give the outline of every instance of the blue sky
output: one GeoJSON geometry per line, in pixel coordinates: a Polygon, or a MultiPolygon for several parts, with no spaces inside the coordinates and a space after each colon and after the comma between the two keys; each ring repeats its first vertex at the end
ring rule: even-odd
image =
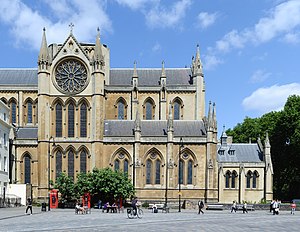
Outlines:
{"type": "Polygon", "coordinates": [[[68,35],[70,21],[74,24],[73,33],[79,42],[90,42],[94,44],[98,26],[101,32],[101,42],[108,45],[111,51],[111,67],[132,67],[136,59],[138,68],[147,67],[159,68],[164,59],[166,68],[191,66],[191,59],[194,54],[199,43],[206,84],[206,102],[212,101],[216,103],[217,109],[218,131],[222,131],[223,125],[228,129],[243,121],[246,116],[253,117],[259,117],[265,113],[282,108],[288,96],[292,94],[300,94],[299,74],[300,70],[299,60],[300,52],[300,0],[213,0],[90,0],[2,0],[0,6],[0,68],[29,68],[36,67],[38,52],[41,42],[42,30],[45,26],[48,43],[62,43],[68,35]]]}

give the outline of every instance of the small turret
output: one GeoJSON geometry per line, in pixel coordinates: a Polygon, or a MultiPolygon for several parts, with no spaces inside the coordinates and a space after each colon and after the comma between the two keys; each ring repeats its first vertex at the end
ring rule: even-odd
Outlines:
{"type": "Polygon", "coordinates": [[[192,62],[192,72],[193,76],[202,75],[203,75],[202,64],[200,57],[200,49],[198,44],[197,43],[197,48],[196,55],[195,59],[192,62]]]}
{"type": "Polygon", "coordinates": [[[172,106],[171,100],[169,103],[169,110],[168,114],[167,127],[168,132],[172,132],[174,131],[173,122],[172,106]]]}
{"type": "Polygon", "coordinates": [[[51,63],[49,54],[48,49],[46,37],[46,32],[45,34],[46,29],[44,27],[43,30],[43,34],[41,46],[38,58],[38,67],[39,71],[46,70],[48,70],[49,64],[51,63]]]}
{"type": "Polygon", "coordinates": [[[105,66],[104,57],[102,53],[102,46],[100,40],[100,30],[99,28],[97,29],[98,33],[96,39],[95,48],[94,50],[93,61],[92,61],[94,68],[95,71],[103,71],[103,67],[105,66]]]}
{"type": "Polygon", "coordinates": [[[134,61],[134,68],[132,78],[132,84],[134,89],[138,87],[138,79],[137,68],[136,67],[137,63],[138,62],[134,61]]]}

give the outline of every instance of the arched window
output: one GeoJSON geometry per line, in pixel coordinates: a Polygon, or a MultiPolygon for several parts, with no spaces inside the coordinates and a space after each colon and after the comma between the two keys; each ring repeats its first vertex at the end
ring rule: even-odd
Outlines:
{"type": "Polygon", "coordinates": [[[57,151],[56,156],[56,179],[58,178],[62,171],[62,155],[61,151],[57,151]]]}
{"type": "Polygon", "coordinates": [[[229,171],[227,171],[225,175],[225,188],[229,188],[230,186],[230,175],[231,175],[229,171]]]}
{"type": "Polygon", "coordinates": [[[179,183],[182,184],[183,184],[183,180],[184,176],[183,178],[184,169],[183,171],[184,167],[184,164],[182,160],[180,160],[179,165],[179,183]]]}
{"type": "Polygon", "coordinates": [[[82,103],[80,109],[80,137],[86,137],[87,135],[87,107],[85,103],[82,103]]]}
{"type": "Polygon", "coordinates": [[[80,172],[82,173],[86,173],[87,167],[87,158],[86,151],[84,150],[82,150],[80,154],[80,172]]]}
{"type": "Polygon", "coordinates": [[[252,187],[253,188],[257,188],[258,172],[257,174],[256,170],[253,174],[253,179],[252,182],[253,180],[252,187]]]}
{"type": "Polygon", "coordinates": [[[68,176],[72,178],[73,180],[74,178],[74,154],[72,150],[71,149],[68,153],[68,176]]]}
{"type": "Polygon", "coordinates": [[[146,162],[146,184],[151,184],[152,182],[152,177],[151,179],[152,175],[152,161],[148,159],[146,162]]]}
{"type": "Polygon", "coordinates": [[[119,171],[120,169],[120,162],[117,158],[114,163],[114,167],[115,171],[119,171]]]}
{"type": "Polygon", "coordinates": [[[11,101],[10,106],[11,110],[10,108],[11,112],[11,121],[12,123],[16,123],[16,103],[13,99],[13,101],[11,101]]]}
{"type": "Polygon", "coordinates": [[[24,156],[24,184],[30,184],[31,182],[31,158],[28,154],[24,156]]]}
{"type": "Polygon", "coordinates": [[[128,174],[128,171],[129,163],[127,159],[125,159],[124,162],[124,173],[127,174],[128,174]]]}
{"type": "Polygon", "coordinates": [[[231,182],[231,188],[236,188],[236,179],[237,175],[235,171],[233,171],[232,174],[231,179],[232,177],[231,182]]]}
{"type": "Polygon", "coordinates": [[[72,103],[70,103],[68,107],[68,137],[74,137],[74,104],[72,103]]]}
{"type": "Polygon", "coordinates": [[[187,180],[187,184],[192,184],[193,170],[192,171],[193,167],[193,162],[194,161],[190,160],[188,162],[188,173],[187,180]]]}
{"type": "Polygon", "coordinates": [[[39,123],[38,122],[38,101],[36,101],[35,104],[35,109],[34,107],[35,111],[35,124],[39,123]]]}
{"type": "Polygon", "coordinates": [[[55,127],[56,125],[56,137],[62,137],[62,105],[59,103],[57,103],[55,108],[56,122],[55,127]]]}
{"type": "Polygon", "coordinates": [[[155,177],[155,184],[160,184],[160,175],[161,167],[160,169],[161,165],[161,164],[160,160],[156,160],[156,164],[155,177]]]}
{"type": "Polygon", "coordinates": [[[120,120],[124,120],[125,118],[125,106],[123,101],[119,101],[117,106],[118,108],[118,119],[120,120]]]}
{"type": "Polygon", "coordinates": [[[180,120],[180,110],[181,106],[179,102],[177,101],[175,101],[174,104],[173,108],[174,106],[174,120],[180,120]]]}
{"type": "Polygon", "coordinates": [[[252,175],[251,171],[248,171],[246,178],[246,188],[250,188],[251,186],[251,181],[252,175]]]}
{"type": "Polygon", "coordinates": [[[29,101],[27,103],[27,123],[32,123],[32,103],[33,102],[29,101]]]}
{"type": "Polygon", "coordinates": [[[152,110],[153,106],[152,106],[151,102],[147,101],[149,102],[146,102],[146,120],[152,120],[153,115],[152,114],[152,110]]]}

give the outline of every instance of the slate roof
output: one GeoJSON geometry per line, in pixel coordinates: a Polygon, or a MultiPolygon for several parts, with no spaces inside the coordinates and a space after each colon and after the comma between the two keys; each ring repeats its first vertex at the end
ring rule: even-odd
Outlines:
{"type": "MultiPolygon", "coordinates": [[[[104,125],[104,136],[134,136],[134,126],[135,122],[132,120],[105,120],[104,125]]],[[[198,137],[205,136],[206,132],[202,121],[186,121],[180,120],[178,121],[174,121],[173,125],[174,127],[174,136],[198,137]]],[[[141,120],[141,136],[167,136],[167,120],[141,120]]]]}
{"type": "Polygon", "coordinates": [[[254,144],[244,144],[238,143],[236,144],[229,144],[225,147],[220,144],[218,144],[218,149],[217,147],[218,152],[217,156],[218,162],[242,162],[246,163],[249,162],[263,162],[263,154],[258,145],[253,143],[254,144]],[[234,154],[229,154],[228,150],[234,150],[234,154]],[[224,154],[221,154],[220,150],[224,150],[224,154]]]}
{"type": "MultiPolygon", "coordinates": [[[[0,85],[38,85],[38,81],[37,68],[33,68],[27,69],[23,68],[9,69],[3,68],[5,69],[0,69],[0,85]]],[[[175,68],[171,69],[166,69],[166,86],[188,86],[192,84],[190,76],[191,74],[190,68],[175,68]]],[[[138,78],[139,82],[139,86],[159,86],[159,84],[161,73],[161,69],[157,68],[157,69],[150,68],[148,69],[137,69],[138,78]]],[[[110,86],[131,86],[131,82],[133,73],[133,69],[110,69],[110,86]]]]}
{"type": "Polygon", "coordinates": [[[0,85],[22,85],[20,86],[29,85],[38,85],[38,77],[37,70],[36,68],[28,69],[24,69],[20,68],[16,69],[8,69],[4,68],[6,69],[0,69],[0,85]]]}
{"type": "Polygon", "coordinates": [[[37,139],[38,135],[38,128],[36,127],[27,127],[21,128],[21,127],[17,129],[16,138],[19,139],[37,139]]]}
{"type": "MultiPolygon", "coordinates": [[[[191,73],[190,68],[175,68],[171,69],[165,69],[166,75],[166,86],[174,85],[178,85],[182,86],[183,85],[187,86],[191,85],[190,77],[191,73]]],[[[138,86],[159,86],[160,77],[161,77],[162,70],[157,68],[157,69],[150,68],[148,69],[137,69],[138,81],[138,86]]],[[[110,69],[110,85],[115,86],[131,86],[131,82],[133,74],[133,69],[110,69]]]]}

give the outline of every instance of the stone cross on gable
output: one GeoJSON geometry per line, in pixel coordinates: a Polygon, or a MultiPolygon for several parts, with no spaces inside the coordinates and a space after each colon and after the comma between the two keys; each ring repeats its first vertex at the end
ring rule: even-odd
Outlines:
{"type": "Polygon", "coordinates": [[[74,25],[72,22],[69,24],[70,29],[70,33],[72,33],[74,25]]]}

